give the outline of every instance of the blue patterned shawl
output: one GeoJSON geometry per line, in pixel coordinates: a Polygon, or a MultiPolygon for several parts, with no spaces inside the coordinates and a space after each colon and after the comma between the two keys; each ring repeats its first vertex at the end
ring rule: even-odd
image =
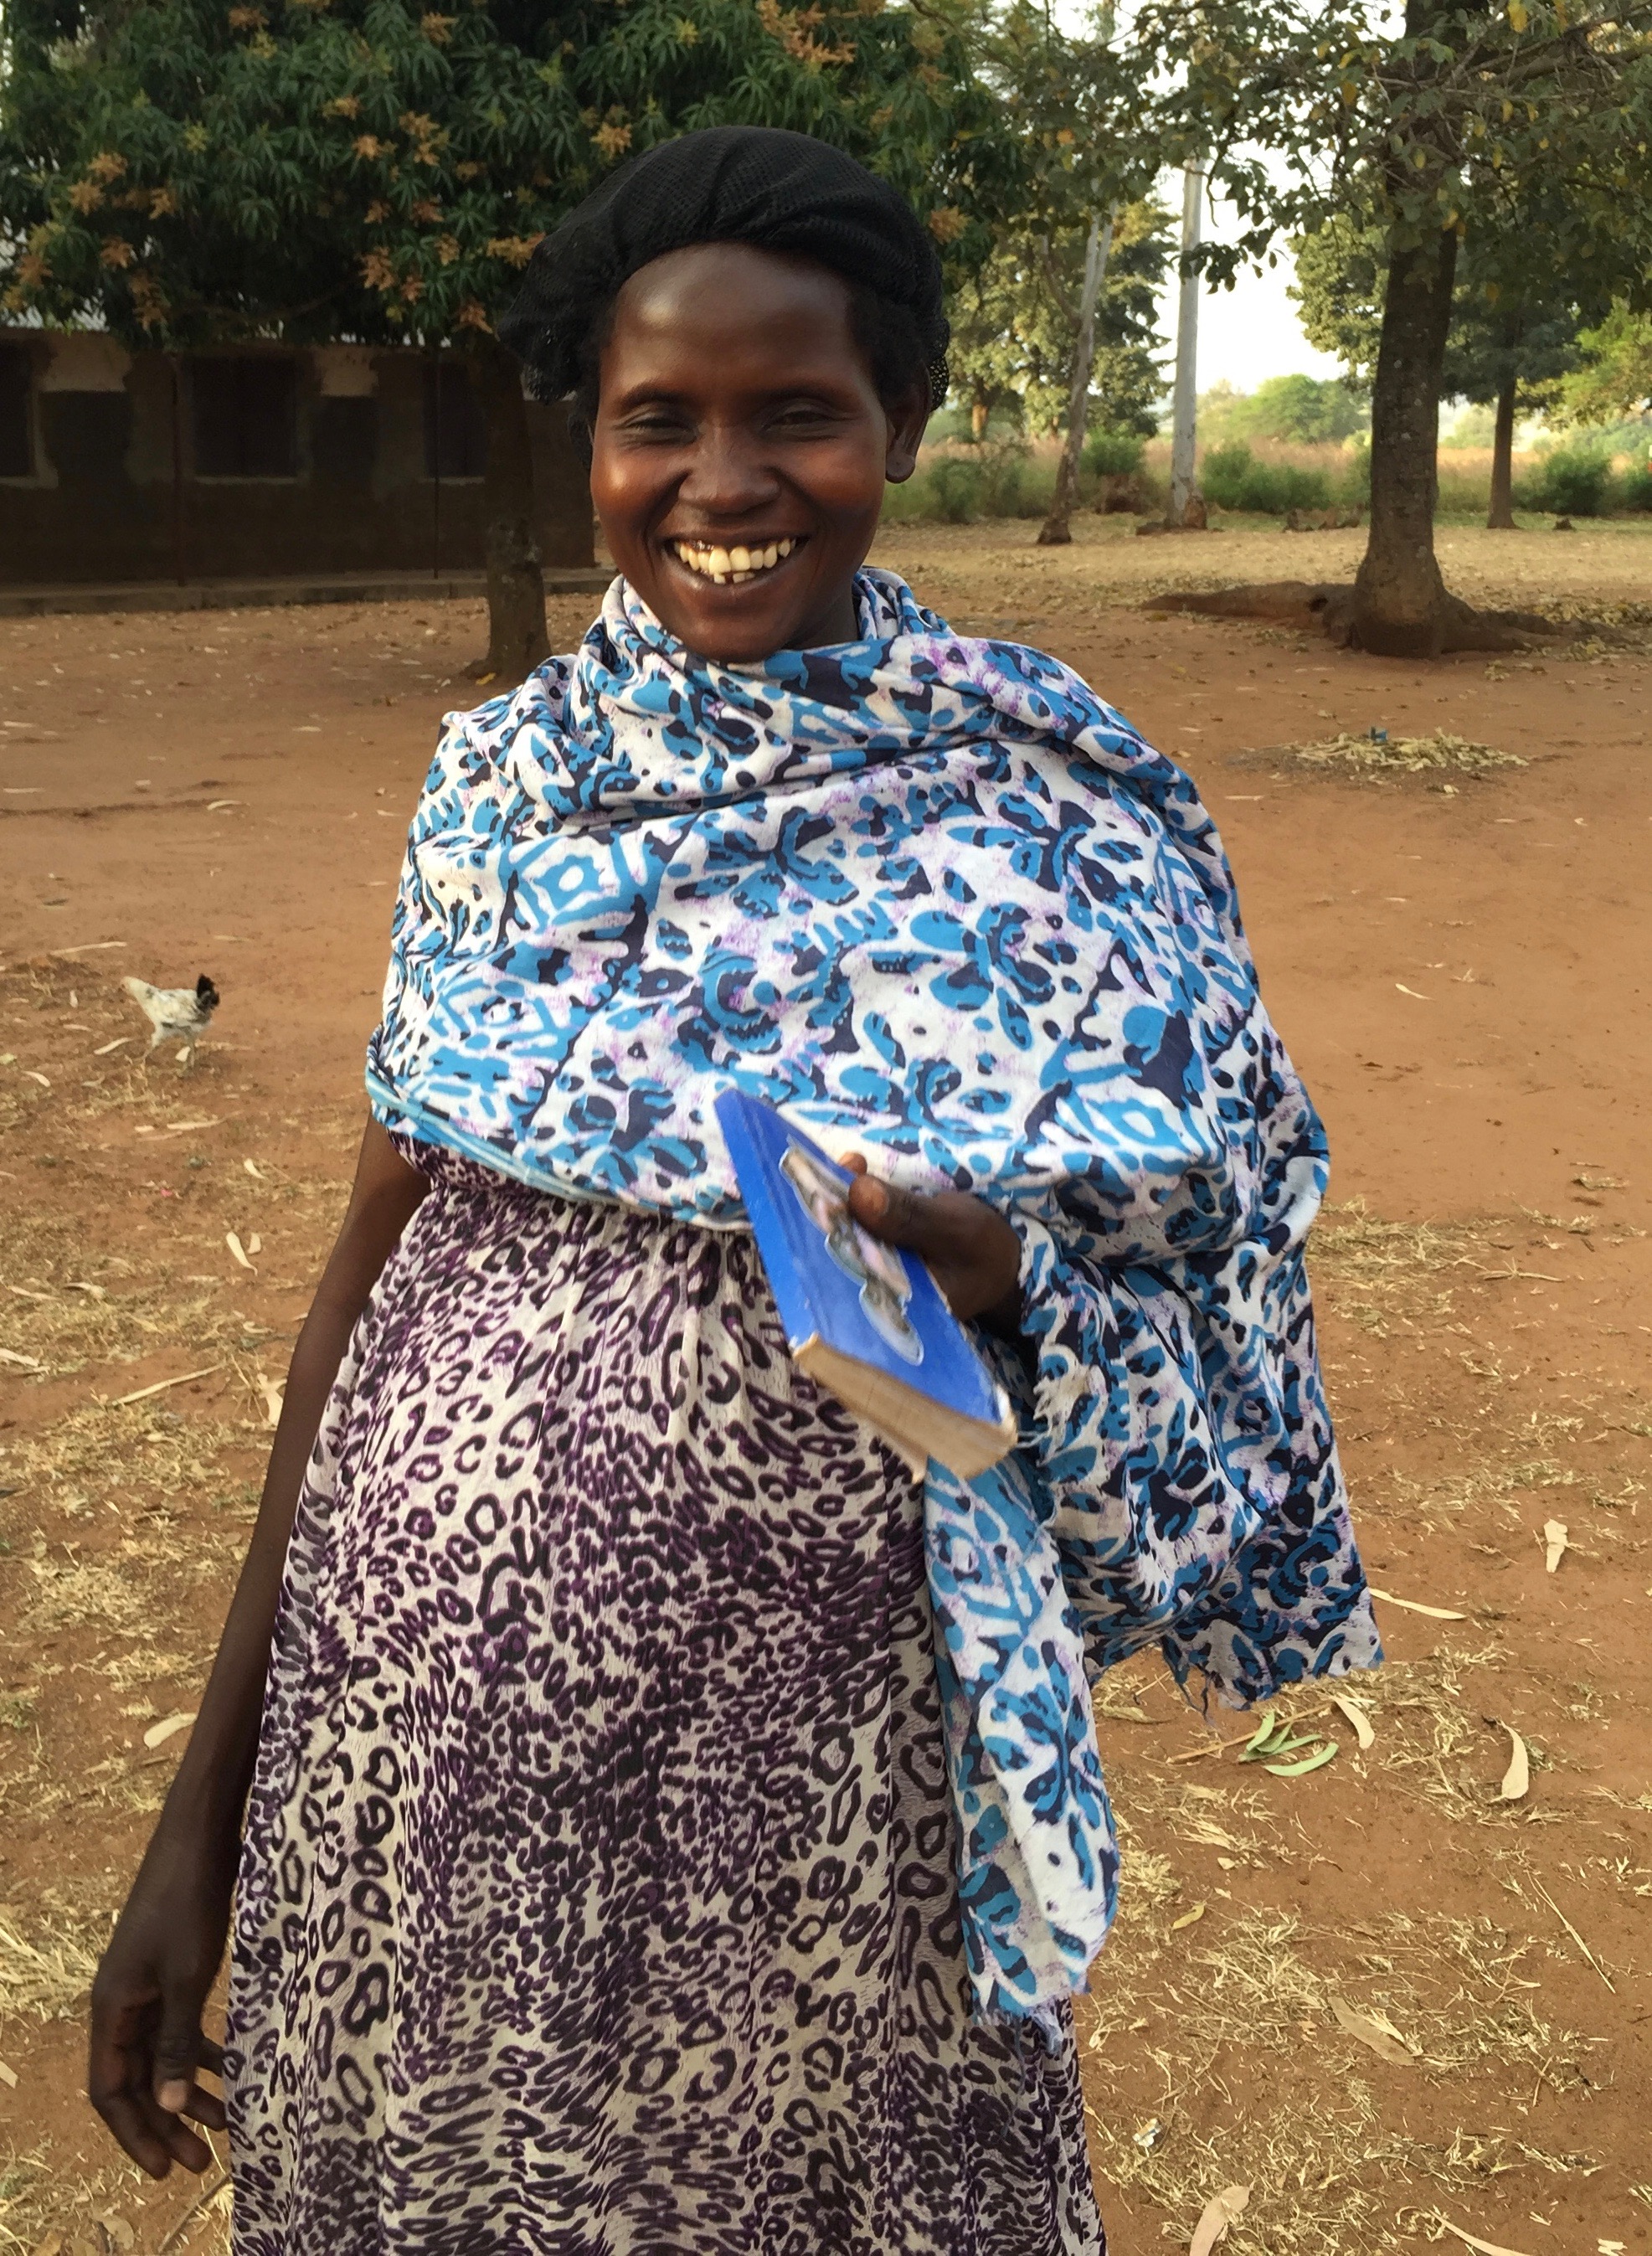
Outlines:
{"type": "Polygon", "coordinates": [[[894,575],[868,569],[856,582],[862,639],[740,666],[709,663],[678,645],[621,579],[578,652],[547,661],[519,690],[448,720],[412,826],[368,1082],[378,1117],[547,1190],[735,1228],[744,1217],[712,1108],[730,1082],[778,1103],[831,1148],[854,1142],[898,1183],[974,1191],[1005,1212],[1023,1237],[1026,1356],[991,1349],[1021,1408],[1021,1447],[967,1486],[931,1463],[925,1540],[955,1802],[964,1931],[979,2009],[1054,2031],[1112,1919],[1118,1865],[1086,1677],[1150,1643],[1234,1704],[1380,1659],[1322,1391],[1301,1250],[1326,1181],[1322,1127],[1261,1004],[1221,843],[1190,781],[1065,666],[1025,646],[957,637],[894,575]]]}

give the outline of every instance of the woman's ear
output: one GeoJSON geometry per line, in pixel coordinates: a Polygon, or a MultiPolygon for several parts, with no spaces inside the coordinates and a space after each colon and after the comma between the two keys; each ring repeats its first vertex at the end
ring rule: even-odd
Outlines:
{"type": "Polygon", "coordinates": [[[896,398],[885,404],[889,431],[885,472],[886,481],[897,483],[908,481],[915,473],[919,448],[931,412],[931,395],[927,374],[917,374],[896,398]]]}

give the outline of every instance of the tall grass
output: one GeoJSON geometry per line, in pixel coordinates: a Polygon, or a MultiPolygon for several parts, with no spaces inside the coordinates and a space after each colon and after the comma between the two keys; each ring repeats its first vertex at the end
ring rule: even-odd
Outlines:
{"type": "MultiPolygon", "coordinates": [[[[1052,500],[1060,443],[1054,438],[1028,441],[1005,433],[977,445],[952,436],[923,450],[917,472],[909,484],[888,490],[884,521],[965,523],[982,518],[1043,518],[1052,500]]],[[[1365,506],[1369,497],[1369,451],[1362,442],[1311,444],[1260,440],[1200,449],[1199,480],[1207,499],[1218,511],[1271,516],[1365,506]]],[[[1652,509],[1652,464],[1613,456],[1602,442],[1579,435],[1557,447],[1514,455],[1514,503],[1519,511],[1582,517],[1652,509]]],[[[1086,448],[1080,489],[1085,504],[1093,503],[1107,476],[1130,476],[1149,515],[1163,510],[1169,492],[1170,444],[1164,438],[1142,442],[1098,434],[1086,448]]],[[[1492,456],[1490,448],[1443,448],[1438,458],[1438,517],[1483,521],[1488,506],[1492,456]]]]}

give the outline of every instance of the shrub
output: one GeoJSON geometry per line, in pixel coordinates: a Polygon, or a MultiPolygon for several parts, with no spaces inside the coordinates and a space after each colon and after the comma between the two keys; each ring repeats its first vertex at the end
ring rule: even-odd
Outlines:
{"type": "Polygon", "coordinates": [[[1574,517],[1595,517],[1601,514],[1606,500],[1610,479],[1610,462],[1602,453],[1585,448],[1575,447],[1554,451],[1542,466],[1539,486],[1542,497],[1538,505],[1555,513],[1574,517]]]}
{"type": "Polygon", "coordinates": [[[1652,460],[1632,467],[1624,476],[1620,490],[1619,497],[1623,507],[1635,511],[1652,511],[1652,460]]]}
{"type": "Polygon", "coordinates": [[[1338,500],[1343,504],[1368,507],[1371,495],[1371,448],[1368,435],[1360,434],[1345,451],[1345,466],[1339,484],[1338,500]]]}
{"type": "Polygon", "coordinates": [[[967,523],[979,514],[983,479],[981,463],[956,455],[939,455],[929,464],[924,475],[931,511],[943,522],[959,524],[967,523]]]}
{"type": "Polygon", "coordinates": [[[946,451],[925,452],[920,469],[910,482],[886,490],[882,518],[888,523],[924,521],[964,524],[983,518],[1001,518],[1041,512],[1048,504],[1053,481],[1053,469],[1043,481],[1045,490],[1041,498],[1027,490],[1040,484],[1037,476],[1030,476],[1025,442],[1014,436],[990,439],[946,451]]]}
{"type": "Polygon", "coordinates": [[[1327,509],[1332,504],[1330,481],[1324,472],[1257,462],[1248,446],[1239,442],[1208,452],[1201,467],[1200,483],[1207,500],[1226,510],[1283,516],[1292,510],[1327,509]]]}
{"type": "Polygon", "coordinates": [[[1142,469],[1146,440],[1139,434],[1103,429],[1094,432],[1087,439],[1082,453],[1082,469],[1093,476],[1134,476],[1142,469]]]}

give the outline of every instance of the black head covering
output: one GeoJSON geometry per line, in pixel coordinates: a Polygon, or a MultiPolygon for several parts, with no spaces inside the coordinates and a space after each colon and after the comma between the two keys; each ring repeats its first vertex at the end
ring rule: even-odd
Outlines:
{"type": "Polygon", "coordinates": [[[811,136],[777,129],[724,126],[684,134],[626,161],[538,243],[528,265],[522,288],[498,327],[501,338],[524,362],[530,396],[552,401],[573,392],[581,377],[581,350],[597,317],[630,275],[664,253],[699,243],[726,241],[810,257],[910,314],[929,371],[932,405],[940,405],[948,381],[945,355],[948,339],[939,260],[928,233],[901,194],[845,152],[811,136]]]}

